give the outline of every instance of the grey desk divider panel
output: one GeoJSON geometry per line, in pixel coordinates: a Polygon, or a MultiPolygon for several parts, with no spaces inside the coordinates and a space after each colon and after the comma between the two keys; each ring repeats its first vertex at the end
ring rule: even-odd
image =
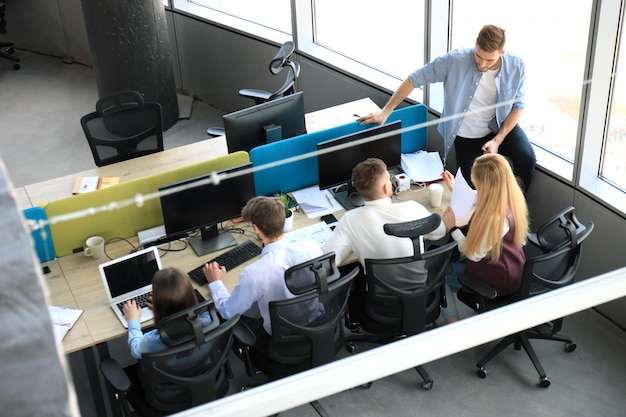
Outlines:
{"type": "MultiPolygon", "coordinates": [[[[249,153],[254,169],[256,195],[267,195],[278,190],[288,192],[314,185],[318,183],[318,175],[317,158],[315,154],[317,143],[333,139],[373,127],[372,124],[360,126],[358,122],[352,122],[347,124],[282,140],[253,148],[249,153]],[[272,164],[307,154],[311,154],[305,158],[283,163],[267,168],[265,164],[272,164]]],[[[419,125],[427,122],[427,114],[426,105],[418,104],[393,111],[386,123],[401,120],[403,128],[419,125]]],[[[408,153],[427,148],[427,127],[416,128],[402,133],[402,153],[408,153]]]]}

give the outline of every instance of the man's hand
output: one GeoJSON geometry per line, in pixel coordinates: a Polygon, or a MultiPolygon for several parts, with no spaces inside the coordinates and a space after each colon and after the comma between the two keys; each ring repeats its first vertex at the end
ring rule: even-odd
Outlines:
{"type": "Polygon", "coordinates": [[[135,320],[139,320],[141,317],[141,308],[136,304],[135,300],[128,300],[124,305],[123,309],[123,313],[127,321],[135,320]]]}
{"type": "Polygon", "coordinates": [[[219,280],[222,280],[226,273],[226,268],[220,265],[216,262],[212,262],[204,265],[203,268],[203,272],[206,279],[209,283],[219,280]]]}
{"type": "Polygon", "coordinates": [[[502,141],[498,141],[495,136],[494,138],[484,144],[481,148],[484,154],[494,153],[498,153],[499,145],[502,141]]]}
{"type": "Polygon", "coordinates": [[[380,111],[371,113],[367,115],[359,117],[357,120],[361,122],[359,125],[371,124],[375,124],[380,125],[384,124],[388,117],[389,113],[382,110],[380,111]]]}

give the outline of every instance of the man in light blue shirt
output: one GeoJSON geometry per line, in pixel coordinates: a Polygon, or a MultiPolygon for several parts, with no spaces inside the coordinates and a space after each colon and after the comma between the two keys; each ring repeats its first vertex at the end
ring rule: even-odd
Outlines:
{"type": "MultiPolygon", "coordinates": [[[[246,204],[242,212],[244,220],[251,223],[257,235],[264,244],[259,260],[245,267],[239,277],[239,282],[230,295],[222,280],[227,272],[225,268],[214,262],[205,265],[203,269],[215,305],[222,316],[227,319],[237,314],[246,313],[256,302],[262,318],[262,326],[268,336],[272,334],[269,306],[270,301],[290,299],[294,297],[285,284],[284,273],[290,267],[323,255],[321,250],[313,241],[296,244],[284,239],[283,231],[285,215],[284,206],[278,199],[269,197],[255,197],[246,204]]],[[[301,313],[303,324],[314,320],[321,312],[313,307],[301,313]]],[[[245,320],[250,327],[257,327],[253,321],[245,320]]],[[[259,336],[258,329],[252,329],[259,336]]]]}
{"type": "Polygon", "coordinates": [[[486,25],[480,31],[474,48],[455,50],[435,59],[409,75],[398,88],[381,111],[361,117],[362,124],[372,123],[383,124],[391,112],[416,88],[431,83],[444,82],[444,107],[438,129],[444,139],[444,159],[448,154],[454,142],[457,164],[470,184],[469,174],[474,159],[484,153],[499,153],[509,158],[513,165],[515,174],[521,179],[525,192],[529,189],[536,163],[534,151],[526,135],[518,123],[525,105],[525,65],[521,58],[504,51],[506,39],[504,29],[491,25],[486,25]]]}

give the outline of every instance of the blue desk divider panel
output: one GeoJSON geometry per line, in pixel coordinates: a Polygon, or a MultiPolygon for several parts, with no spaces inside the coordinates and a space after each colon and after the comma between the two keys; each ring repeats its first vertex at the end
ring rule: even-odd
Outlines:
{"type": "MultiPolygon", "coordinates": [[[[288,192],[314,185],[318,183],[318,169],[316,151],[318,143],[333,139],[374,127],[372,124],[360,126],[358,122],[352,122],[347,124],[298,136],[280,141],[266,144],[252,149],[249,153],[254,169],[255,186],[257,195],[266,195],[278,191],[288,192]]],[[[426,105],[420,104],[411,106],[396,110],[389,116],[387,122],[401,120],[403,129],[427,122],[427,116],[426,105]]],[[[424,126],[417,129],[410,129],[402,133],[402,153],[408,153],[427,148],[427,130],[424,126]]]]}
{"type": "Polygon", "coordinates": [[[54,259],[56,257],[51,235],[48,225],[45,222],[47,218],[44,208],[37,206],[25,209],[23,211],[25,219],[30,220],[35,223],[35,227],[31,234],[34,243],[35,249],[41,263],[54,259]]]}

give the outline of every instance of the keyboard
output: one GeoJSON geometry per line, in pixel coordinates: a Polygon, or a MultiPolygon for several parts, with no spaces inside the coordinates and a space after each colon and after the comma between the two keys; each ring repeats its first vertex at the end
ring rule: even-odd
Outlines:
{"type": "Polygon", "coordinates": [[[207,282],[202,269],[206,263],[216,262],[220,265],[224,267],[229,271],[260,254],[262,249],[251,240],[247,240],[241,243],[211,260],[205,262],[198,267],[187,273],[194,281],[200,285],[206,285],[207,282]]]}
{"type": "MultiPolygon", "coordinates": [[[[141,294],[135,297],[134,298],[135,301],[137,305],[141,308],[143,308],[147,306],[147,300],[149,296],[151,293],[149,292],[147,293],[141,294]]],[[[130,301],[131,299],[128,300],[123,302],[117,303],[117,307],[123,312],[123,308],[127,301],[130,301]]]]}

